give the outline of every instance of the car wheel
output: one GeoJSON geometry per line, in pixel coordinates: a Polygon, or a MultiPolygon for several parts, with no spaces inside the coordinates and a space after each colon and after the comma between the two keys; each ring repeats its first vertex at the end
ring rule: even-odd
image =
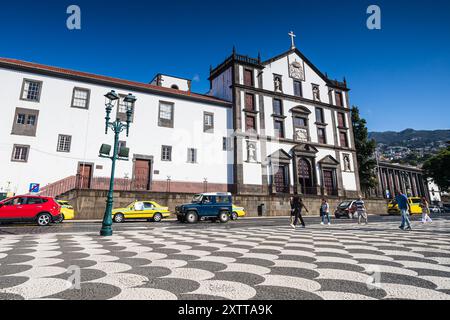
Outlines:
{"type": "Polygon", "coordinates": [[[123,223],[124,221],[124,215],[120,213],[116,214],[115,214],[113,219],[115,223],[123,223]]]}
{"type": "Polygon", "coordinates": [[[235,212],[233,212],[231,216],[231,219],[234,221],[238,220],[238,214],[235,212]]]}
{"type": "Polygon", "coordinates": [[[57,221],[54,221],[59,224],[60,223],[62,223],[65,219],[64,215],[62,213],[60,217],[57,221]]]}
{"type": "Polygon", "coordinates": [[[198,220],[198,216],[196,212],[192,211],[191,211],[187,213],[185,219],[186,222],[192,224],[197,222],[198,220]]]}
{"type": "Polygon", "coordinates": [[[227,223],[229,220],[229,213],[225,211],[224,211],[220,213],[218,217],[220,222],[223,223],[227,223]]]}
{"type": "Polygon", "coordinates": [[[42,213],[38,215],[37,220],[37,224],[40,226],[48,226],[51,222],[52,218],[51,217],[48,213],[42,213]]]}
{"type": "Polygon", "coordinates": [[[160,213],[156,213],[153,217],[153,222],[161,222],[162,220],[162,214],[160,213]]]}

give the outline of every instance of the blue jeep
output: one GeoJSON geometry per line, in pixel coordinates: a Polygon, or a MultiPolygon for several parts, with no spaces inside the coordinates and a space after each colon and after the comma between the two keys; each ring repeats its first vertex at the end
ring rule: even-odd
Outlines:
{"type": "Polygon", "coordinates": [[[180,206],[176,207],[177,221],[191,223],[195,223],[199,221],[209,220],[216,221],[218,220],[222,223],[226,223],[229,221],[232,210],[232,198],[231,193],[206,193],[202,194],[194,195],[192,202],[188,204],[184,204],[180,206]]]}

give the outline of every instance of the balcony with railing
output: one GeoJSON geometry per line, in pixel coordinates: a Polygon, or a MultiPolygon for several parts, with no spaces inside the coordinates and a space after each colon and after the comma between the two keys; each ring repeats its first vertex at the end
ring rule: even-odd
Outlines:
{"type": "Polygon", "coordinates": [[[234,51],[233,50],[233,54],[228,57],[220,64],[216,67],[215,68],[211,68],[210,73],[210,77],[212,77],[217,74],[221,73],[223,68],[227,66],[228,64],[232,62],[236,62],[244,64],[254,65],[257,66],[261,66],[261,57],[255,58],[245,55],[238,54],[234,51]]]}

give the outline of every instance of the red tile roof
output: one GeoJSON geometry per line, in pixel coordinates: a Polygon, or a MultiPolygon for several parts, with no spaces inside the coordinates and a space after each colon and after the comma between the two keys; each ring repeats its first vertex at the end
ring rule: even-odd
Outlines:
{"type": "Polygon", "coordinates": [[[212,103],[230,105],[230,102],[206,95],[157,86],[140,82],[126,80],[122,79],[99,75],[67,69],[34,63],[20,60],[0,57],[0,67],[12,67],[10,68],[19,67],[28,69],[32,72],[48,72],[56,76],[72,76],[78,78],[82,78],[85,80],[92,80],[111,83],[112,84],[123,85],[133,87],[137,89],[142,89],[164,94],[164,93],[180,97],[181,98],[190,98],[212,103]]]}

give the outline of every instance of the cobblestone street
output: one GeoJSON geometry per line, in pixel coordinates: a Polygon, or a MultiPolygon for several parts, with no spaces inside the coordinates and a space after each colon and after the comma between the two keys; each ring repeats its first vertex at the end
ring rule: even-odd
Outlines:
{"type": "Polygon", "coordinates": [[[414,221],[412,233],[398,230],[398,220],[381,217],[367,226],[360,226],[351,221],[340,221],[330,226],[311,224],[305,229],[292,230],[282,218],[272,226],[261,220],[244,220],[225,226],[206,223],[193,227],[172,223],[158,224],[135,223],[121,225],[112,238],[100,238],[94,230],[99,225],[79,224],[79,232],[51,232],[31,234],[10,234],[27,226],[0,227],[0,299],[236,299],[425,299],[450,299],[450,221],[444,216],[427,226],[414,221]],[[80,273],[80,287],[72,289],[80,273]]]}

